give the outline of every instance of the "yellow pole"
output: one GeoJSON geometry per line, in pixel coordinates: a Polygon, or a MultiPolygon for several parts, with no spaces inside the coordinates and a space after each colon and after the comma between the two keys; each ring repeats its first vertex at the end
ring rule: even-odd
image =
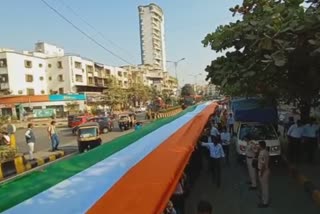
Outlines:
{"type": "Polygon", "coordinates": [[[11,134],[10,137],[10,147],[16,151],[17,151],[16,139],[14,134],[11,134]]]}

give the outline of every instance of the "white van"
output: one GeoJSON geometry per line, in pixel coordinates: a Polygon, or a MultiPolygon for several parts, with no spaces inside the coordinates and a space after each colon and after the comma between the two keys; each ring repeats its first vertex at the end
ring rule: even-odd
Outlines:
{"type": "Polygon", "coordinates": [[[250,136],[253,141],[254,141],[257,145],[259,141],[265,141],[267,146],[268,152],[269,150],[270,159],[274,159],[277,163],[280,160],[281,156],[281,147],[279,137],[277,133],[272,124],[267,124],[255,122],[239,122],[237,128],[235,145],[239,160],[241,160],[245,158],[246,152],[245,154],[247,144],[244,140],[245,136],[250,136]]]}

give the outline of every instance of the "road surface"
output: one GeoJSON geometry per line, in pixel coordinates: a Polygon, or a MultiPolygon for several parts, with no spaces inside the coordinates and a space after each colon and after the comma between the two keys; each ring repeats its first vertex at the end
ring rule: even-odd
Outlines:
{"type": "MultiPolygon", "coordinates": [[[[60,147],[63,149],[69,150],[69,152],[73,152],[73,150],[77,151],[77,145],[76,136],[73,135],[70,128],[57,128],[57,132],[60,140],[60,147]]],[[[36,138],[35,151],[47,151],[51,149],[51,142],[49,139],[47,132],[47,127],[34,127],[34,131],[36,138]]],[[[115,120],[114,127],[115,127],[113,131],[102,135],[102,142],[108,142],[118,137],[133,131],[133,129],[121,132],[116,121],[115,120]]],[[[26,153],[28,152],[28,148],[26,144],[24,136],[26,129],[18,129],[16,133],[16,139],[18,150],[18,152],[26,153]]],[[[136,117],[138,121],[144,120],[145,114],[140,114],[136,117]]]]}
{"type": "Polygon", "coordinates": [[[219,190],[212,181],[210,174],[206,169],[202,171],[200,176],[186,201],[186,214],[192,214],[196,213],[196,206],[199,200],[207,200],[212,203],[214,210],[213,214],[259,214],[284,214],[288,213],[293,214],[320,214],[320,208],[316,206],[310,197],[304,192],[303,187],[299,184],[288,174],[288,170],[285,165],[273,166],[271,170],[270,191],[270,207],[265,209],[257,208],[257,203],[259,202],[258,191],[249,191],[247,181],[249,180],[247,170],[244,164],[239,164],[234,157],[230,166],[223,165],[222,172],[222,186],[219,190]]]}

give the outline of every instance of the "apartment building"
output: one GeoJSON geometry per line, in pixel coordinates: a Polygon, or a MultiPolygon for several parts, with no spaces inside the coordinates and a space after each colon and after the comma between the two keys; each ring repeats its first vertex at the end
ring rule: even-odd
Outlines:
{"type": "Polygon", "coordinates": [[[164,15],[162,9],[157,5],[153,3],[143,6],[138,7],[139,12],[140,30],[140,34],[141,54],[142,64],[148,64],[154,66],[159,69],[166,70],[166,61],[165,40],[164,19],[164,15]]]}
{"type": "Polygon", "coordinates": [[[176,91],[177,87],[177,83],[176,79],[168,74],[168,72],[165,72],[157,67],[147,64],[143,64],[145,65],[140,65],[132,66],[134,65],[126,66],[121,67],[125,69],[126,69],[131,76],[130,83],[140,83],[150,87],[153,87],[157,90],[161,92],[161,91],[166,90],[176,91]]]}
{"type": "Polygon", "coordinates": [[[43,95],[48,93],[48,89],[46,79],[46,61],[44,57],[40,54],[30,54],[29,52],[19,53],[12,50],[2,49],[0,53],[0,94],[5,95],[43,95]]]}

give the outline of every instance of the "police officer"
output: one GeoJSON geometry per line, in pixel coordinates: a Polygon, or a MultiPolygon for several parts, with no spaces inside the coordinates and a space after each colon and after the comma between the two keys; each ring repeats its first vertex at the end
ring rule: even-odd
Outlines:
{"type": "Polygon", "coordinates": [[[269,206],[269,173],[270,175],[269,166],[269,153],[266,148],[266,142],[264,141],[260,141],[259,143],[259,147],[258,166],[258,172],[259,180],[261,187],[261,203],[258,204],[258,207],[261,208],[265,208],[269,206]]]}
{"type": "Polygon", "coordinates": [[[249,190],[253,190],[257,189],[257,180],[256,175],[257,173],[256,168],[254,168],[252,163],[256,156],[257,152],[257,148],[255,144],[251,139],[250,136],[246,136],[245,139],[246,143],[247,141],[246,152],[246,161],[249,175],[250,179],[250,185],[251,183],[249,190]]]}

